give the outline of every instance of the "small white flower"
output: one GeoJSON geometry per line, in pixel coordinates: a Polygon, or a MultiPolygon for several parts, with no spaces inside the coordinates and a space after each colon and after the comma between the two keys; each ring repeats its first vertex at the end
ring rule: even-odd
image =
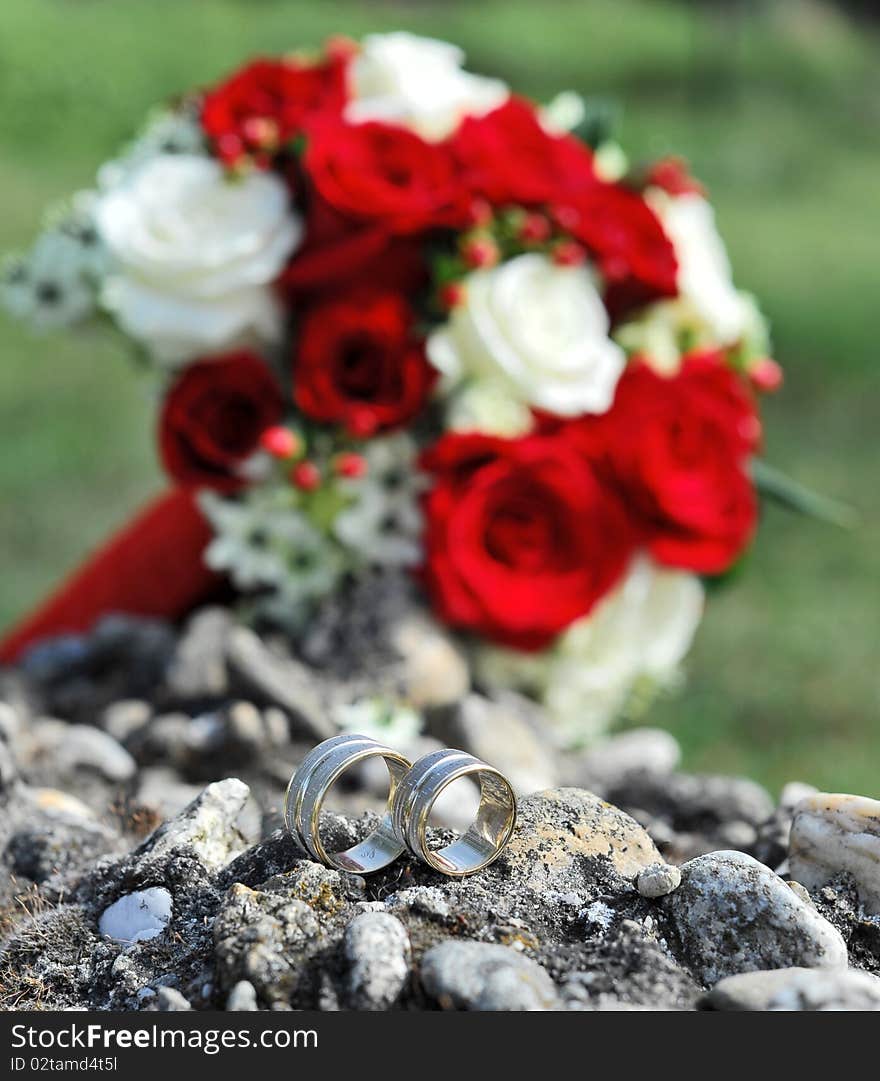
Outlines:
{"type": "Polygon", "coordinates": [[[315,528],[300,511],[286,503],[287,492],[254,489],[240,500],[225,499],[212,493],[204,493],[199,501],[217,534],[206,551],[205,560],[212,569],[227,572],[237,586],[245,590],[268,586],[275,592],[275,604],[293,609],[332,593],[343,571],[341,555],[335,545],[315,528]]]}
{"type": "Polygon", "coordinates": [[[287,190],[279,178],[262,172],[232,181],[216,161],[188,154],[160,154],[144,162],[98,199],[95,209],[96,226],[114,261],[114,269],[104,285],[103,301],[124,331],[150,349],[157,359],[172,362],[225,348],[252,334],[271,341],[281,333],[280,311],[270,286],[301,239],[303,225],[290,208],[287,190]]]}
{"type": "Polygon", "coordinates": [[[346,110],[346,117],[354,122],[377,120],[404,125],[428,140],[439,141],[451,134],[464,116],[485,114],[503,103],[508,97],[508,87],[501,81],[471,74],[462,70],[464,55],[458,47],[444,42],[403,32],[366,35],[351,67],[350,90],[352,99],[346,110]]]}
{"type": "Polygon", "coordinates": [[[35,330],[48,330],[69,327],[93,314],[96,302],[95,289],[88,277],[88,259],[79,240],[59,230],[43,233],[28,254],[11,260],[5,267],[0,288],[4,305],[12,314],[28,322],[35,330]]]}
{"type": "MultiPolygon", "coordinates": [[[[718,341],[716,328],[707,322],[701,313],[689,299],[681,297],[654,303],[641,310],[628,322],[620,325],[615,332],[615,339],[630,354],[639,354],[661,374],[672,375],[679,370],[683,354],[697,348],[710,348],[734,343],[718,341]]],[[[743,321],[738,343],[742,343],[752,355],[767,355],[770,348],[768,326],[754,298],[749,293],[740,293],[743,321]]]]}
{"type": "Polygon", "coordinates": [[[573,624],[550,650],[533,658],[495,649],[482,659],[484,676],[491,681],[510,680],[539,697],[564,741],[583,742],[599,736],[625,707],[638,682],[646,679],[659,686],[672,681],[691,643],[703,611],[703,588],[697,576],[661,568],[646,556],[636,557],[624,581],[587,617],[573,624]]]}
{"type": "Polygon", "coordinates": [[[204,133],[194,111],[189,109],[173,110],[161,109],[152,114],[137,137],[125,148],[119,157],[104,164],[98,172],[98,186],[105,190],[118,186],[132,172],[151,159],[164,154],[179,154],[198,155],[208,153],[204,133]]]}
{"type": "Polygon", "coordinates": [[[742,337],[752,316],[752,310],[733,284],[731,267],[726,249],[717,230],[713,208],[702,196],[692,193],[671,197],[664,192],[654,189],[649,191],[649,199],[659,216],[664,229],[672,242],[678,262],[678,288],[680,296],[689,304],[710,331],[717,345],[732,345],[742,337]]]}
{"type": "Polygon", "coordinates": [[[560,267],[543,254],[524,254],[490,269],[473,272],[465,281],[465,300],[455,307],[446,325],[430,335],[427,347],[428,358],[444,376],[448,387],[467,379],[475,385],[487,381],[521,407],[534,406],[563,416],[605,412],[610,407],[625,360],[623,350],[609,338],[609,317],[589,271],[580,267],[560,267]]]}
{"type": "Polygon", "coordinates": [[[574,130],[583,122],[586,116],[586,105],[583,96],[572,90],[560,92],[546,105],[540,109],[540,120],[545,129],[552,133],[559,134],[564,134],[574,130]]]}
{"type": "Polygon", "coordinates": [[[352,497],[352,502],[336,516],[333,527],[335,536],[362,562],[392,566],[414,566],[420,561],[422,552],[420,541],[423,522],[417,499],[427,484],[427,478],[416,469],[416,447],[410,437],[402,434],[369,442],[364,451],[367,467],[365,477],[341,483],[340,487],[352,497]]]}
{"type": "Polygon", "coordinates": [[[409,707],[380,698],[368,698],[339,706],[335,711],[337,723],[342,731],[368,736],[392,748],[401,750],[411,747],[421,735],[424,727],[420,713],[409,707]]]}
{"type": "Polygon", "coordinates": [[[596,148],[594,155],[594,166],[597,176],[604,181],[612,183],[622,179],[629,170],[629,161],[624,149],[615,141],[609,139],[596,148]]]}

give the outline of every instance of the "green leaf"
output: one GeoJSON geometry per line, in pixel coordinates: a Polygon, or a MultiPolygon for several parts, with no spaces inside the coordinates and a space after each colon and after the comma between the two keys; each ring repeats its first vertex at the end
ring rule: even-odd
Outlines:
{"type": "Polygon", "coordinates": [[[792,511],[847,529],[852,529],[860,524],[861,517],[856,508],[818,493],[794,480],[762,460],[754,459],[751,466],[753,482],[762,497],[792,511]]]}

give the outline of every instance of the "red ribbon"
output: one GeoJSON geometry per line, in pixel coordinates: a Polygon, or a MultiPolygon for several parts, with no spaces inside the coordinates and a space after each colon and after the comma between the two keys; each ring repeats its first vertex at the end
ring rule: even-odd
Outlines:
{"type": "Polygon", "coordinates": [[[179,488],[158,497],[87,560],[34,612],[27,616],[0,641],[0,662],[12,663],[29,647],[42,639],[62,634],[88,631],[100,617],[111,612],[178,620],[217,590],[223,580],[204,565],[203,553],[213,534],[195,502],[195,491],[179,488]]]}

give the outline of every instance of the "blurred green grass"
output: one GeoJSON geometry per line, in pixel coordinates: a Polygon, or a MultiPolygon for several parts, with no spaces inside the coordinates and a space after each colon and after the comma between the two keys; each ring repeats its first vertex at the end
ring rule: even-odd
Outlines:
{"type": "MultiPolygon", "coordinates": [[[[755,291],[772,321],[778,356],[787,367],[787,385],[766,408],[768,458],[800,479],[859,506],[865,521],[851,534],[769,509],[753,556],[736,586],[714,595],[689,665],[690,681],[684,694],[661,702],[649,716],[681,738],[689,767],[745,771],[775,788],[789,778],[880,796],[880,621],[877,580],[880,527],[876,442],[880,413],[875,373],[880,266],[876,251],[880,184],[880,42],[819,3],[771,1],[738,5],[739,18],[697,5],[641,0],[368,3],[278,0],[2,0],[0,15],[0,250],[27,244],[46,205],[91,182],[95,167],[126,139],[151,105],[191,85],[216,78],[251,54],[315,43],[327,34],[403,27],[457,41],[467,49],[472,68],[501,75],[522,91],[547,99],[563,87],[621,100],[623,142],[635,159],[673,151],[685,154],[710,188],[741,284],[755,291]]],[[[0,320],[0,560],[0,625],[10,622],[161,483],[153,461],[151,386],[132,375],[119,342],[96,332],[81,336],[36,338],[0,320]]]]}

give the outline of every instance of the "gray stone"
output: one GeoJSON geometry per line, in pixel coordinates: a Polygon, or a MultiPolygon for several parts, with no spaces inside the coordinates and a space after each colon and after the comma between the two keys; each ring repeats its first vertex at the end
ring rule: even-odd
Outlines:
{"type": "Polygon", "coordinates": [[[137,731],[149,723],[153,714],[151,704],[141,699],[125,699],[108,704],[100,717],[100,727],[120,743],[125,743],[137,731]]]}
{"type": "Polygon", "coordinates": [[[423,614],[409,614],[390,627],[390,642],[402,658],[401,679],[407,699],[418,709],[424,709],[448,706],[460,701],[470,689],[470,674],[466,659],[449,635],[433,620],[423,614]]]}
{"type": "Polygon", "coordinates": [[[715,1010],[738,1011],[880,1011],[880,978],[869,973],[848,969],[830,971],[794,967],[769,971],[745,973],[728,977],[716,984],[705,1000],[715,1010]]]}
{"type": "Polygon", "coordinates": [[[190,1011],[192,1007],[189,1001],[177,990],[173,988],[163,986],[158,988],[156,999],[157,999],[157,1009],[164,1012],[177,1012],[190,1011]]]}
{"type": "Polygon", "coordinates": [[[847,965],[847,948],[839,932],[811,907],[803,903],[779,876],[750,856],[736,851],[720,851],[692,859],[681,868],[682,883],[663,903],[679,943],[683,960],[703,983],[711,986],[726,976],[756,970],[796,966],[830,968],[847,965]]]}
{"type": "Polygon", "coordinates": [[[166,676],[166,685],[171,697],[186,700],[219,698],[227,693],[229,681],[227,672],[225,652],[227,639],[234,622],[227,608],[207,607],[196,612],[187,623],[179,639],[166,676]]]}
{"type": "Polygon", "coordinates": [[[510,875],[519,891],[528,891],[542,897],[548,889],[563,894],[596,885],[620,888],[620,879],[631,880],[646,867],[662,862],[659,852],[648,834],[628,815],[589,792],[571,787],[536,793],[520,801],[517,828],[507,848],[497,862],[500,870],[510,875]]]}
{"type": "Polygon", "coordinates": [[[214,924],[214,936],[218,976],[221,986],[230,989],[246,979],[270,1007],[295,1004],[300,994],[307,995],[310,987],[309,963],[322,948],[324,936],[320,921],[311,906],[304,901],[276,891],[255,891],[239,883],[231,888],[214,924]]]}
{"type": "Polygon", "coordinates": [[[344,952],[349,968],[346,985],[348,1003],[352,1008],[360,1010],[388,1010],[397,1000],[409,980],[411,950],[408,934],[401,922],[391,914],[380,911],[367,911],[355,917],[347,926],[344,939],[344,952]]]}
{"type": "Polygon", "coordinates": [[[33,746],[32,755],[45,763],[45,758],[51,758],[53,769],[63,776],[70,776],[80,770],[91,770],[111,782],[118,783],[126,781],[133,777],[138,768],[131,755],[109,734],[89,725],[69,724],[55,719],[44,719],[34,723],[30,735],[33,746]]]}
{"type": "Polygon", "coordinates": [[[323,706],[319,688],[309,668],[296,660],[273,653],[252,630],[238,625],[230,631],[226,641],[226,658],[233,684],[243,696],[265,706],[277,706],[289,715],[293,732],[317,742],[335,734],[336,728],[323,706]]]}
{"type": "Polygon", "coordinates": [[[629,775],[643,772],[663,777],[675,770],[681,760],[681,750],[679,744],[671,734],[661,729],[644,727],[634,729],[608,738],[574,759],[568,767],[579,782],[587,787],[612,788],[622,783],[629,775]]]}
{"type": "Polygon", "coordinates": [[[259,1010],[256,991],[252,983],[246,980],[241,980],[231,989],[226,1002],[226,1010],[230,1012],[253,1012],[259,1010]]]}
{"type": "Polygon", "coordinates": [[[191,847],[207,868],[220,869],[246,847],[244,839],[235,825],[249,797],[249,787],[236,778],[229,778],[207,786],[196,799],[181,812],[158,827],[136,851],[136,856],[148,853],[155,859],[183,846],[191,847]]]}
{"type": "Polygon", "coordinates": [[[203,786],[182,781],[178,772],[173,769],[156,766],[142,769],[139,776],[139,783],[135,796],[135,803],[151,812],[161,819],[173,817],[183,811],[201,792],[203,786]]]}
{"type": "Polygon", "coordinates": [[[652,899],[667,895],[680,886],[681,878],[681,872],[677,866],[665,864],[654,864],[640,872],[636,879],[636,888],[641,896],[652,899]]]}
{"type": "Polygon", "coordinates": [[[451,941],[431,948],[422,958],[420,973],[424,989],[442,1008],[491,1011],[541,1011],[559,1008],[560,1002],[555,986],[545,969],[531,959],[507,946],[469,941],[451,941]]]}
{"type": "Polygon", "coordinates": [[[789,864],[792,877],[811,890],[819,889],[842,871],[853,876],[861,902],[869,913],[880,914],[880,801],[853,795],[818,793],[801,801],[795,808],[790,837],[789,864]]]}
{"type": "Polygon", "coordinates": [[[460,702],[452,721],[449,742],[462,747],[503,772],[519,795],[525,795],[554,786],[558,777],[555,762],[546,744],[540,740],[523,715],[523,709],[518,696],[511,694],[493,700],[477,694],[469,694],[460,702]]]}

